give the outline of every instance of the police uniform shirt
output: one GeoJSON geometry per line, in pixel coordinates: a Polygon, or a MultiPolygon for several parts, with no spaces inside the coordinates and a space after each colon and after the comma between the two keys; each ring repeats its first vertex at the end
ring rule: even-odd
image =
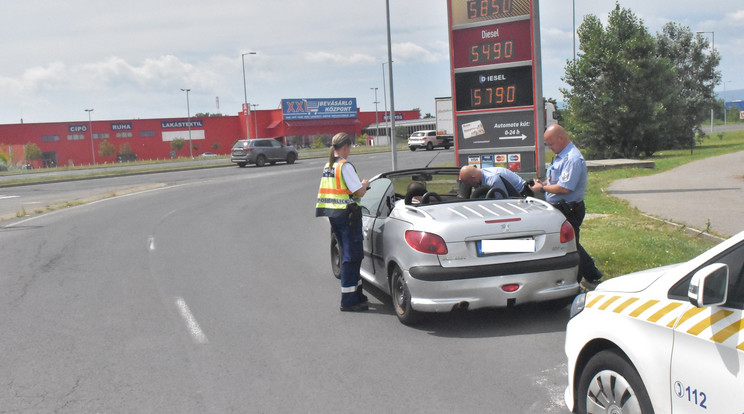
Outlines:
{"type": "Polygon", "coordinates": [[[545,193],[546,201],[553,204],[563,201],[569,203],[573,203],[583,201],[586,189],[587,181],[587,173],[585,160],[580,152],[573,143],[569,143],[555,158],[547,172],[547,176],[549,184],[557,184],[571,191],[569,194],[561,194],[545,193]]]}
{"type": "Polygon", "coordinates": [[[524,188],[525,182],[520,176],[505,167],[489,167],[481,169],[482,175],[481,185],[486,185],[492,188],[497,188],[502,190],[505,194],[510,195],[502,181],[501,177],[511,184],[517,192],[521,192],[524,188]]]}
{"type": "Polygon", "coordinates": [[[349,191],[353,193],[360,189],[362,186],[361,182],[353,166],[349,162],[345,162],[342,166],[341,173],[345,183],[349,191]]]}

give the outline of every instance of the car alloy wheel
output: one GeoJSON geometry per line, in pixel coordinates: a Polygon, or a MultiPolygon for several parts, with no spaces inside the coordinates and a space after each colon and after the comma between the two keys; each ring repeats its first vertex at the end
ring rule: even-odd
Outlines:
{"type": "Polygon", "coordinates": [[[297,156],[293,153],[289,153],[286,160],[287,164],[293,164],[297,158],[297,156]]]}
{"type": "Polygon", "coordinates": [[[598,353],[591,358],[582,372],[577,391],[578,397],[578,412],[590,414],[653,414],[653,408],[640,376],[631,364],[622,356],[612,350],[607,350],[598,353]]]}
{"type": "Polygon", "coordinates": [[[402,272],[398,266],[395,266],[391,276],[391,293],[393,306],[397,316],[402,323],[406,325],[413,325],[421,319],[421,314],[413,309],[411,305],[411,296],[402,272]]]}
{"type": "Polygon", "coordinates": [[[266,162],[266,160],[265,156],[261,155],[259,155],[256,160],[256,166],[261,167],[265,166],[266,162]]]}

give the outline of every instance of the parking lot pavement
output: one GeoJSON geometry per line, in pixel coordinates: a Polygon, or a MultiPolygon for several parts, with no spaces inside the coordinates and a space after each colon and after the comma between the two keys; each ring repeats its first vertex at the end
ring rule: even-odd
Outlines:
{"type": "Polygon", "coordinates": [[[614,181],[607,190],[612,195],[628,201],[631,205],[652,216],[690,227],[702,231],[708,230],[721,235],[729,237],[744,230],[744,151],[701,160],[686,164],[671,170],[650,176],[636,177],[614,181]]]}

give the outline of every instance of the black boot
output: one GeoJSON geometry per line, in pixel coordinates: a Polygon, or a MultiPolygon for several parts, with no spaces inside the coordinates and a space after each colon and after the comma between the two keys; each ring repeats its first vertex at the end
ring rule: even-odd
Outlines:
{"type": "Polygon", "coordinates": [[[368,298],[363,292],[362,286],[361,285],[357,288],[356,293],[359,299],[359,303],[366,303],[368,302],[368,298]]]}

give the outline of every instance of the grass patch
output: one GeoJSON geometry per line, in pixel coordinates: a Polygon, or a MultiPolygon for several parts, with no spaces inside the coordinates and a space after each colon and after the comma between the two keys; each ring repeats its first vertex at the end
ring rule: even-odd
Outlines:
{"type": "Polygon", "coordinates": [[[587,193],[585,198],[588,214],[602,214],[596,218],[588,218],[582,226],[581,243],[592,256],[606,279],[640,270],[686,261],[698,255],[717,243],[709,239],[690,234],[683,229],[649,218],[625,201],[608,195],[605,190],[612,182],[619,179],[656,174],[690,162],[705,158],[744,150],[744,131],[724,132],[723,140],[717,137],[709,138],[693,150],[673,150],[658,152],[652,159],[656,164],[655,169],[631,168],[589,172],[587,193]]]}

